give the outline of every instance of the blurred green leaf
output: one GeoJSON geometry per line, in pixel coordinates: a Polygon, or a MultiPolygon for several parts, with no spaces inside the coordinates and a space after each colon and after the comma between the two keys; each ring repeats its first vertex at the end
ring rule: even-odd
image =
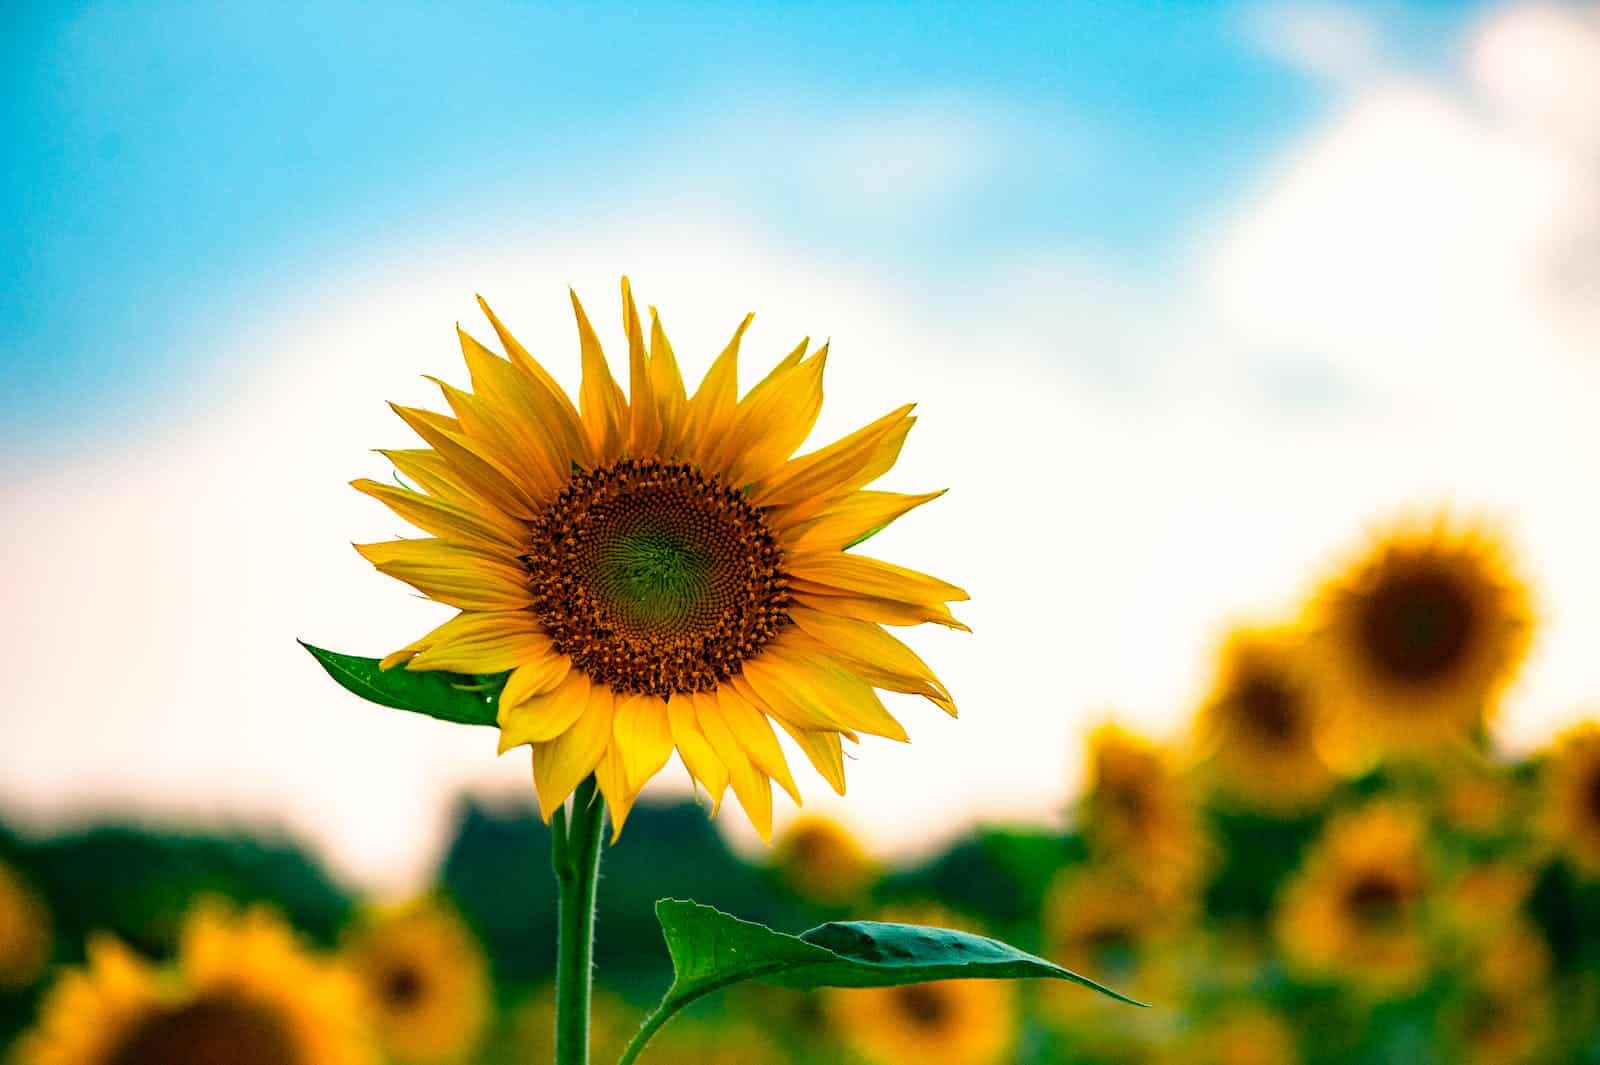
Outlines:
{"type": "Polygon", "coordinates": [[[413,671],[402,668],[382,669],[378,659],[360,657],[327,650],[299,641],[342,687],[366,700],[383,706],[419,713],[453,723],[493,726],[497,724],[497,702],[499,690],[504,686],[506,674],[480,676],[440,671],[413,671]]]}

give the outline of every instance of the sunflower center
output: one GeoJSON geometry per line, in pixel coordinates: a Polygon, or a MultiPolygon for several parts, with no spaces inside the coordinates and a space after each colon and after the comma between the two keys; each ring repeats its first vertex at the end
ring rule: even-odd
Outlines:
{"type": "Polygon", "coordinates": [[[1466,655],[1473,637],[1474,616],[1472,600],[1458,582],[1441,573],[1418,573],[1390,577],[1379,584],[1368,600],[1359,622],[1363,642],[1381,670],[1400,682],[1419,684],[1437,680],[1454,670],[1466,655]]]}
{"type": "Polygon", "coordinates": [[[272,1010],[234,997],[220,994],[201,997],[188,1004],[155,1014],[135,1025],[125,1039],[110,1052],[106,1065],[304,1065],[301,1053],[284,1022],[272,1010]]]}
{"type": "Polygon", "coordinates": [[[400,964],[392,967],[384,975],[380,984],[380,996],[385,1006],[398,1011],[403,1011],[415,1005],[423,996],[425,985],[423,978],[416,968],[408,964],[400,964]]]}
{"type": "Polygon", "coordinates": [[[940,992],[926,985],[907,985],[896,989],[896,999],[901,1012],[915,1024],[923,1028],[941,1028],[946,1022],[950,1014],[949,1004],[940,992]]]}
{"type": "Polygon", "coordinates": [[[787,624],[787,582],[777,541],[759,511],[740,494],[686,464],[627,458],[603,467],[574,473],[562,491],[530,525],[529,550],[523,555],[535,610],[556,648],[592,679],[623,693],[669,694],[709,690],[741,670],[742,664],[787,624]]]}
{"type": "Polygon", "coordinates": [[[1247,725],[1261,739],[1272,745],[1286,745],[1298,735],[1301,719],[1299,703],[1295,693],[1277,678],[1264,675],[1254,675],[1247,678],[1237,691],[1237,702],[1247,725]]]}
{"type": "Polygon", "coordinates": [[[1381,924],[1391,922],[1398,917],[1406,895],[1400,884],[1390,877],[1375,873],[1368,873],[1355,881],[1346,892],[1344,899],[1346,906],[1359,921],[1365,924],[1381,924]]]}
{"type": "Polygon", "coordinates": [[[1600,826],[1600,767],[1591,770],[1587,783],[1585,798],[1588,817],[1593,825],[1600,826]]]}

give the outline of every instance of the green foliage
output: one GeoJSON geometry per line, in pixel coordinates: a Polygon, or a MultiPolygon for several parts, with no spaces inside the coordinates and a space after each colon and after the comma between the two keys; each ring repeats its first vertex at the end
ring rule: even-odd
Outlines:
{"type": "Polygon", "coordinates": [[[334,652],[299,641],[342,687],[366,700],[387,707],[415,712],[453,723],[493,726],[497,725],[497,701],[499,690],[504,686],[506,675],[471,675],[440,671],[411,671],[403,668],[381,669],[380,660],[334,652]]]}

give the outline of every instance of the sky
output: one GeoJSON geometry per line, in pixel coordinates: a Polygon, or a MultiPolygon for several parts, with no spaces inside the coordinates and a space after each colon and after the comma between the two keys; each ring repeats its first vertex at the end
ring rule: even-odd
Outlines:
{"type": "MultiPolygon", "coordinates": [[[[1059,818],[1078,779],[1083,734],[1109,716],[1162,736],[1180,731],[1228,623],[1283,617],[1386,517],[1441,509],[1501,528],[1535,591],[1542,631],[1496,727],[1508,747],[1532,747],[1600,702],[1600,499],[1591,462],[1600,438],[1589,408],[1600,371],[1600,7],[1544,4],[748,6],[365,5],[34,4],[7,9],[0,47],[1,189],[11,226],[0,242],[0,628],[11,692],[0,708],[0,815],[44,827],[106,811],[215,824],[271,824],[317,848],[343,876],[375,886],[410,886],[436,857],[458,793],[527,797],[526,758],[494,758],[493,735],[377,710],[335,690],[293,640],[382,654],[443,618],[348,548],[406,531],[346,482],[388,473],[371,448],[411,445],[384,400],[439,405],[423,373],[464,384],[453,325],[486,335],[472,296],[480,291],[560,379],[577,386],[569,283],[619,352],[618,276],[658,307],[688,373],[700,373],[747,310],[750,373],[806,335],[834,342],[819,442],[914,399],[921,419],[887,488],[952,491],[874,541],[875,552],[968,586],[973,633],[912,636],[957,693],[962,719],[899,703],[914,743],[863,745],[844,801],[809,779],[807,803],[839,813],[882,847],[925,851],[978,820],[1059,818]]],[[[688,791],[670,770],[657,793],[688,791]]]]}

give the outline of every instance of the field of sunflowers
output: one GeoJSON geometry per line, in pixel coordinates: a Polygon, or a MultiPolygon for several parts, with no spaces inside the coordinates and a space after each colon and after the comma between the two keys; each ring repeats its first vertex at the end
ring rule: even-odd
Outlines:
{"type": "MultiPolygon", "coordinates": [[[[1261,1065],[1378,1062],[1497,1064],[1600,1061],[1600,725],[1579,725],[1529,757],[1509,758],[1487,738],[1499,691],[1512,680],[1534,629],[1534,611],[1506,546],[1470,521],[1441,517],[1386,525],[1308,594],[1300,616],[1230,631],[1219,644],[1212,688],[1183,735],[1158,742],[1106,723],[1091,733],[1084,793],[1061,796],[1068,832],[1012,824],[976,830],[914,868],[878,860],[840,822],[802,816],[753,862],[726,847],[701,803],[641,803],[602,865],[593,1042],[595,1060],[613,1061],[671,974],[651,907],[659,896],[693,898],[792,932],[850,914],[991,933],[1151,1004],[1139,1010],[1064,982],[957,981],[806,993],[748,983],[709,998],[667,1028],[640,1060],[660,1065],[1044,1065],[1050,1063],[1261,1065]]],[[[377,904],[347,892],[291,841],[268,834],[203,835],[106,821],[50,837],[0,833],[0,1034],[18,1065],[176,1065],[224,1058],[246,1065],[541,1063],[551,1060],[555,901],[547,879],[552,837],[530,805],[499,808],[462,800],[456,833],[428,894],[403,904],[377,904]]]]}

